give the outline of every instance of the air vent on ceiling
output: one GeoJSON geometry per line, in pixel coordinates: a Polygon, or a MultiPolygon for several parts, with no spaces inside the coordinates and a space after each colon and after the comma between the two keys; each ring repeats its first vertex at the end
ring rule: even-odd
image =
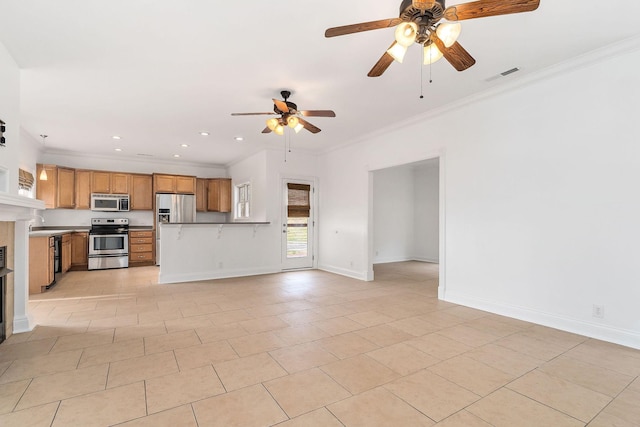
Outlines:
{"type": "Polygon", "coordinates": [[[500,73],[500,75],[505,76],[516,72],[520,70],[519,69],[518,67],[515,67],[511,69],[500,73]]]}
{"type": "Polygon", "coordinates": [[[502,77],[505,77],[509,75],[517,72],[520,71],[520,68],[516,67],[513,68],[505,71],[498,74],[499,75],[492,76],[486,79],[487,83],[493,81],[502,77]]]}
{"type": "Polygon", "coordinates": [[[149,157],[153,157],[153,155],[152,154],[148,154],[138,153],[137,156],[149,157]]]}

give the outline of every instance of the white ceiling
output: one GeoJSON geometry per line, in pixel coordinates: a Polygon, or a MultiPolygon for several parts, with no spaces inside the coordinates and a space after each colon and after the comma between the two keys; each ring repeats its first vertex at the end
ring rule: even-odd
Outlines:
{"type": "MultiPolygon", "coordinates": [[[[121,157],[151,155],[155,160],[226,165],[268,146],[283,147],[284,137],[262,133],[267,116],[231,117],[231,112],[268,112],[282,89],[293,90],[291,99],[301,109],[334,109],[337,118],[308,118],[323,131],[315,135],[305,131],[291,136],[292,149],[322,152],[412,116],[418,116],[435,109],[602,47],[639,34],[640,1],[544,0],[535,12],[465,21],[459,41],[476,59],[476,65],[464,72],[456,72],[444,59],[432,66],[433,84],[428,83],[429,67],[424,68],[424,99],[419,99],[421,82],[418,45],[411,46],[403,64],[394,63],[381,78],[370,78],[365,75],[394,39],[392,28],[327,39],[323,32],[330,27],[396,17],[401,0],[250,0],[246,1],[176,0],[0,0],[0,39],[21,69],[21,125],[34,138],[47,133],[46,149],[121,157]],[[521,67],[518,73],[491,81],[486,80],[512,67],[521,67]],[[210,131],[210,137],[200,136],[199,131],[210,131]],[[244,137],[244,142],[234,142],[235,135],[244,137]],[[112,139],[113,134],[123,137],[119,142],[112,139]]],[[[465,2],[448,1],[447,6],[465,2]]]]}

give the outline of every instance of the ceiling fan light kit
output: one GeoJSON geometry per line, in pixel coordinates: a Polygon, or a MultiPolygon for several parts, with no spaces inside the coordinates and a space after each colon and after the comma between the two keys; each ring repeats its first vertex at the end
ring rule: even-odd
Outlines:
{"type": "Polygon", "coordinates": [[[447,7],[444,0],[403,0],[400,5],[399,17],[330,28],[325,31],[325,37],[333,37],[378,29],[395,27],[395,41],[368,73],[368,77],[377,77],[382,75],[394,60],[401,63],[409,46],[415,42],[423,46],[424,52],[424,64],[432,64],[443,56],[457,71],[464,71],[475,64],[475,60],[457,41],[461,31],[461,25],[458,21],[469,19],[533,11],[538,8],[540,0],[478,0],[447,7]],[[439,22],[443,19],[451,22],[439,22]]]}

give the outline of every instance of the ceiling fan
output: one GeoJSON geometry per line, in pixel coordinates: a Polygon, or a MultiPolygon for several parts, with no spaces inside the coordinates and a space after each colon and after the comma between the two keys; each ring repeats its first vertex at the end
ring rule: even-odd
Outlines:
{"type": "Polygon", "coordinates": [[[261,133],[268,133],[273,132],[279,135],[283,135],[286,126],[293,128],[297,134],[303,128],[314,134],[322,130],[301,117],[336,117],[335,112],[330,110],[299,110],[296,104],[287,100],[291,95],[291,91],[283,90],[281,92],[282,100],[273,99],[274,107],[272,112],[244,113],[232,113],[231,116],[264,115],[279,115],[280,117],[267,119],[267,126],[261,133]]]}
{"type": "Polygon", "coordinates": [[[401,63],[408,47],[414,42],[423,46],[424,57],[423,64],[429,65],[443,57],[458,71],[464,71],[475,64],[475,59],[456,41],[461,29],[459,21],[469,19],[517,13],[532,11],[538,8],[540,0],[481,0],[445,7],[445,0],[402,0],[399,17],[326,29],[325,38],[396,26],[395,35],[396,39],[369,72],[368,77],[380,77],[395,59],[401,63]],[[449,22],[438,22],[443,18],[449,22]]]}

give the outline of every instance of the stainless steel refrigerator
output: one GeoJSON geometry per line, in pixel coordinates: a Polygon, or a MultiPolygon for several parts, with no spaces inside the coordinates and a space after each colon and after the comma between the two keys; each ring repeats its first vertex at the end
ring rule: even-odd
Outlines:
{"type": "Polygon", "coordinates": [[[161,237],[161,228],[160,224],[165,223],[191,223],[196,221],[196,210],[195,195],[169,194],[156,194],[156,264],[160,266],[160,257],[161,247],[160,243],[161,237]]]}

